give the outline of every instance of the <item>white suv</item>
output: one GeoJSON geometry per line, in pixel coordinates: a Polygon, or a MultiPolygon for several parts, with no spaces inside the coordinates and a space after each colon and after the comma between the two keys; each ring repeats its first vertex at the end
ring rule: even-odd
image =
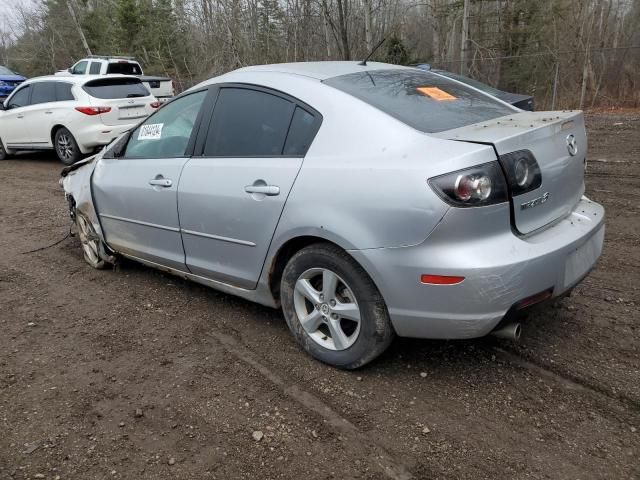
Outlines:
{"type": "Polygon", "coordinates": [[[83,76],[64,77],[48,76],[30,79],[21,84],[0,106],[0,160],[19,150],[55,149],[58,157],[64,164],[71,164],[100,147],[109,143],[123,132],[127,131],[156,110],[161,104],[149,92],[139,79],[134,77],[112,75],[107,77],[83,76]]]}

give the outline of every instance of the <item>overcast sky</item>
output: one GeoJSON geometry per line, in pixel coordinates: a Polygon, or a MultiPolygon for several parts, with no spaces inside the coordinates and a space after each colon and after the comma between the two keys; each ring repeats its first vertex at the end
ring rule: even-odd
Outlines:
{"type": "Polygon", "coordinates": [[[0,0],[0,34],[6,31],[10,31],[12,26],[14,30],[16,24],[12,25],[15,21],[13,14],[13,12],[17,5],[27,6],[31,5],[35,5],[37,0],[0,0]]]}

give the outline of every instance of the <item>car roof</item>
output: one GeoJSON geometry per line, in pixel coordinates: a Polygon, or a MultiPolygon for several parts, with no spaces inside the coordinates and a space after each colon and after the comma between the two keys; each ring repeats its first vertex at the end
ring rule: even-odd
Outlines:
{"type": "Polygon", "coordinates": [[[121,75],[117,74],[103,75],[80,75],[76,74],[74,75],[50,75],[30,78],[22,84],[24,84],[45,81],[59,81],[81,85],[93,80],[106,80],[111,79],[124,78],[140,80],[138,77],[130,75],[121,75]]]}
{"type": "Polygon", "coordinates": [[[377,62],[369,62],[365,65],[361,65],[361,60],[355,60],[353,61],[336,61],[304,62],[258,65],[241,68],[235,71],[239,73],[260,72],[273,72],[299,75],[316,79],[321,81],[333,77],[353,73],[367,71],[387,69],[405,69],[409,67],[377,62]]]}

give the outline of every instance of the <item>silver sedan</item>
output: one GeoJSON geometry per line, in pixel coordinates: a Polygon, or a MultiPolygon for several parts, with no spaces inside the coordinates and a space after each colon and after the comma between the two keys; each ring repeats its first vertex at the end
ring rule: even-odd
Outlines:
{"type": "Polygon", "coordinates": [[[524,112],[469,86],[435,73],[378,63],[322,62],[258,66],[240,69],[197,85],[179,96],[94,157],[64,170],[62,182],[88,263],[98,269],[125,257],[262,304],[282,309],[288,325],[299,344],[314,357],[329,364],[350,369],[366,364],[384,351],[395,336],[446,339],[474,338],[492,333],[517,338],[520,326],[511,320],[528,306],[568,293],[595,265],[604,244],[604,210],[583,195],[587,142],[582,112],[524,112]]]}

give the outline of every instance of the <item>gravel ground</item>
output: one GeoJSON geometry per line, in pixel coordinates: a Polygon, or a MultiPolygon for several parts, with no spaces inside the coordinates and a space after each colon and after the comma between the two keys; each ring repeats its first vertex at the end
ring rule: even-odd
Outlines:
{"type": "Polygon", "coordinates": [[[77,238],[69,238],[48,249],[27,255],[22,253],[64,238],[69,226],[65,203],[57,181],[61,165],[50,155],[27,155],[0,163],[0,386],[0,479],[53,478],[163,478],[454,479],[534,478],[539,479],[640,478],[640,329],[640,234],[640,112],[603,112],[587,116],[591,143],[586,193],[608,209],[605,251],[597,267],[569,299],[532,311],[525,322],[523,340],[517,345],[490,338],[461,342],[399,340],[375,363],[357,372],[338,371],[312,360],[293,343],[280,313],[126,261],[115,271],[94,271],[84,263],[77,238]]]}

